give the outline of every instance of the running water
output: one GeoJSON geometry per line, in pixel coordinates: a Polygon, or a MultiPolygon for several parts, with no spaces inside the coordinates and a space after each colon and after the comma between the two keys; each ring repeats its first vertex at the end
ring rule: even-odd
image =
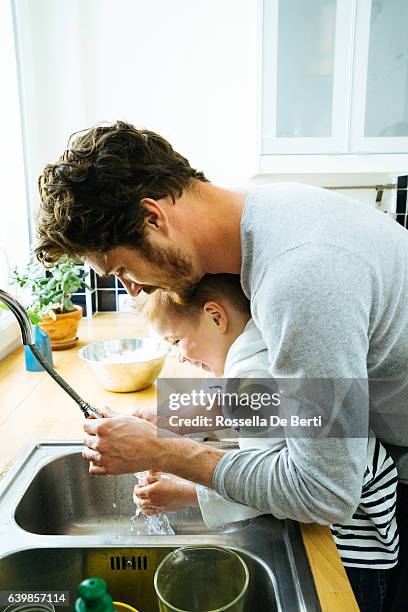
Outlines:
{"type": "MultiPolygon", "coordinates": [[[[144,516],[145,522],[145,528],[148,535],[175,535],[175,533],[169,522],[167,515],[162,513],[162,514],[153,515],[149,516],[144,516]]],[[[135,473],[135,475],[138,481],[145,480],[147,476],[147,471],[143,472],[135,473]]],[[[139,516],[141,512],[140,508],[136,506],[135,513],[131,518],[131,521],[136,521],[139,516]]],[[[131,531],[133,532],[133,527],[131,527],[131,531]]]]}

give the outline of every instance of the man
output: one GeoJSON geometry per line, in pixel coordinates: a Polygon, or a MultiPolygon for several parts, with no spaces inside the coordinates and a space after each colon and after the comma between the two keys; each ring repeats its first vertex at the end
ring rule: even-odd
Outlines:
{"type": "MultiPolygon", "coordinates": [[[[95,128],[74,136],[58,163],[47,166],[40,180],[41,206],[38,219],[39,242],[36,252],[40,260],[49,264],[63,255],[85,259],[101,275],[115,274],[132,296],[162,288],[184,297],[205,273],[240,273],[243,290],[251,301],[252,316],[268,347],[271,375],[278,379],[332,381],[342,399],[337,419],[343,434],[320,440],[306,435],[289,439],[287,449],[277,456],[261,450],[222,452],[186,439],[159,437],[155,426],[143,419],[121,416],[87,422],[84,457],[91,462],[91,474],[117,474],[144,470],[153,466],[214,489],[226,498],[242,502],[279,517],[307,522],[344,523],[352,516],[360,500],[366,454],[368,420],[379,439],[392,449],[399,471],[398,511],[401,538],[400,569],[407,568],[408,456],[407,408],[408,318],[408,237],[404,229],[381,212],[328,191],[304,185],[286,184],[264,186],[247,195],[213,186],[159,135],[119,122],[111,126],[95,128]]],[[[392,589],[404,588],[400,580],[392,589]]],[[[315,395],[313,402],[326,402],[315,395]]]]}

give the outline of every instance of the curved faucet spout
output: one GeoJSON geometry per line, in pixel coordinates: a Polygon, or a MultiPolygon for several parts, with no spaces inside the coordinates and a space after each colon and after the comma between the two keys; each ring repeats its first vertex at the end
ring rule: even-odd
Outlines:
{"type": "Polygon", "coordinates": [[[55,381],[79,406],[85,417],[94,416],[100,419],[103,415],[99,410],[81,398],[76,392],[54,369],[44,356],[40,352],[35,344],[34,334],[32,325],[27,313],[23,306],[12,296],[5,291],[0,289],[0,301],[7,305],[16,318],[19,324],[23,345],[28,346],[42,367],[55,381]]]}
{"type": "Polygon", "coordinates": [[[32,324],[23,306],[12,296],[4,290],[0,289],[0,299],[11,311],[15,316],[19,325],[22,339],[23,345],[28,346],[34,344],[34,336],[32,324]]]}

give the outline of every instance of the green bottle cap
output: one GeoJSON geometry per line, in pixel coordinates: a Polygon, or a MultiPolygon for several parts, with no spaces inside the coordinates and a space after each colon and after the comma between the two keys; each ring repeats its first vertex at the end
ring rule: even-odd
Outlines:
{"type": "Polygon", "coordinates": [[[113,612],[114,609],[112,597],[108,594],[106,582],[102,579],[98,578],[89,578],[81,582],[78,589],[79,597],[76,601],[75,606],[75,612],[87,612],[91,611],[96,612],[113,612]]]}

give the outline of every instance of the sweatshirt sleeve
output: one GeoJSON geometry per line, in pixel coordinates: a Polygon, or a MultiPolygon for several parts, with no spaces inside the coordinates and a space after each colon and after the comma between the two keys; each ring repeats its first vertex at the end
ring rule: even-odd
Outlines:
{"type": "MultiPolygon", "coordinates": [[[[367,437],[368,422],[367,359],[370,330],[375,320],[374,276],[369,265],[355,255],[337,247],[307,244],[283,254],[252,281],[251,305],[255,321],[262,334],[268,349],[271,376],[277,379],[298,379],[297,397],[302,397],[302,386],[310,393],[310,379],[329,382],[336,388],[341,399],[336,415],[337,437],[312,438],[305,429],[304,436],[287,436],[286,447],[278,453],[268,450],[243,450],[228,452],[218,463],[213,476],[213,488],[224,497],[272,514],[279,518],[289,518],[303,522],[340,523],[351,517],[359,503],[366,461],[367,437]]],[[[314,403],[319,403],[319,393],[315,393],[314,403]]]]}

